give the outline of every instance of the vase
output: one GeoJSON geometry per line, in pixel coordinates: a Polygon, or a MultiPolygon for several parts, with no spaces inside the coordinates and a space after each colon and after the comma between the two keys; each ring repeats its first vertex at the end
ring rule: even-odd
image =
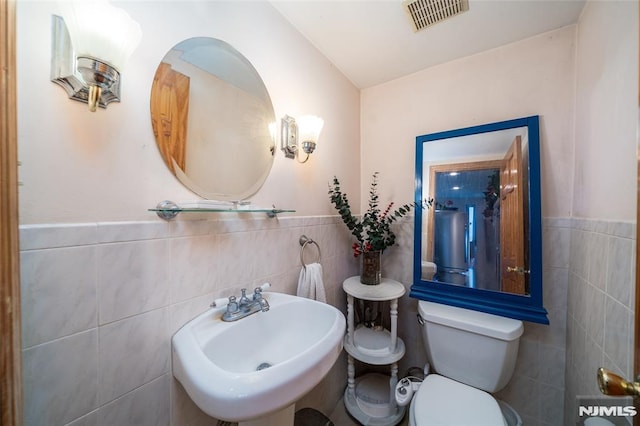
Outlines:
{"type": "Polygon", "coordinates": [[[376,285],[380,284],[381,280],[381,251],[369,251],[362,253],[362,266],[360,278],[360,283],[367,285],[376,285]]]}

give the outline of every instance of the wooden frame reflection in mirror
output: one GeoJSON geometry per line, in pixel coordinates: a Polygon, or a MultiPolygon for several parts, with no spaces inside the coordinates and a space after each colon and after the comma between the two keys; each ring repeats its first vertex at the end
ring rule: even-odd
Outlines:
{"type": "Polygon", "coordinates": [[[519,265],[524,265],[524,245],[523,208],[520,183],[508,183],[505,179],[516,179],[518,167],[508,167],[506,160],[493,160],[433,165],[429,166],[429,193],[435,198],[436,208],[425,212],[427,216],[423,244],[426,259],[437,265],[436,280],[453,284],[482,289],[502,291],[519,294],[528,294],[528,279],[525,274],[519,274],[513,271],[519,265]],[[460,231],[456,232],[455,225],[459,223],[460,231]],[[501,221],[506,215],[510,219],[501,221]],[[504,257],[510,255],[509,261],[504,257]]]}

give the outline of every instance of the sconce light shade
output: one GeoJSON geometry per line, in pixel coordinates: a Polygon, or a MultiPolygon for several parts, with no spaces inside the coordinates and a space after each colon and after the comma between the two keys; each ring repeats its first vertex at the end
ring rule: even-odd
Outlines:
{"type": "Polygon", "coordinates": [[[129,58],[141,40],[142,34],[140,27],[124,10],[114,7],[106,0],[77,0],[63,3],[63,23],[57,22],[54,16],[54,37],[52,59],[52,80],[65,88],[72,99],[88,102],[91,111],[95,111],[97,106],[105,107],[110,101],[119,101],[120,74],[129,58]],[[60,75],[61,68],[70,68],[71,75],[60,75]],[[68,81],[74,78],[81,81],[68,81]]]}
{"type": "Polygon", "coordinates": [[[314,151],[321,131],[325,122],[320,117],[314,116],[303,116],[298,121],[298,136],[304,152],[310,154],[314,151]]]}
{"type": "Polygon", "coordinates": [[[69,2],[63,15],[75,53],[77,57],[86,57],[99,59],[121,71],[131,55],[138,45],[142,36],[140,27],[124,10],[114,7],[106,0],[82,0],[69,2]]]}
{"type": "Polygon", "coordinates": [[[285,116],[281,121],[281,148],[286,158],[296,158],[299,162],[303,163],[307,161],[311,153],[315,150],[320,133],[325,122],[321,118],[314,116],[303,116],[297,122],[293,117],[285,116]],[[300,161],[299,155],[300,145],[306,156],[304,160],[300,161]]]}

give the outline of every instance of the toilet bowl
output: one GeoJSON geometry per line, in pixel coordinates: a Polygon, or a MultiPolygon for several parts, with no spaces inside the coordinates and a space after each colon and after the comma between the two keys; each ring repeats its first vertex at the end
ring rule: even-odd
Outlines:
{"type": "Polygon", "coordinates": [[[410,426],[505,426],[509,424],[505,418],[501,404],[490,394],[504,388],[512,376],[517,356],[520,336],[523,332],[522,321],[426,301],[419,301],[418,310],[428,359],[435,372],[426,376],[413,395],[410,408],[410,426]]]}
{"type": "Polygon", "coordinates": [[[584,422],[583,421],[584,426],[615,426],[614,423],[613,423],[608,420],[604,418],[598,417],[592,417],[585,419],[584,422]]]}
{"type": "Polygon", "coordinates": [[[430,374],[425,379],[411,402],[409,424],[413,426],[427,425],[440,426],[446,425],[469,426],[508,426],[497,401],[489,394],[483,391],[463,384],[436,374],[430,374]]]}

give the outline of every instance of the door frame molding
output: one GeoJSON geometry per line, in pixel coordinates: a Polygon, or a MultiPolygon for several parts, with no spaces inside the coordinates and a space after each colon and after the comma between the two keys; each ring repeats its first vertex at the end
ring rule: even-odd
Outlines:
{"type": "Polygon", "coordinates": [[[16,61],[15,0],[0,0],[0,67],[0,113],[0,292],[0,337],[2,341],[0,348],[0,406],[1,412],[0,425],[5,426],[18,426],[23,424],[22,391],[21,317],[20,302],[18,198],[17,161],[17,133],[16,80],[17,76],[16,61]]]}
{"type": "MultiPolygon", "coordinates": [[[[634,350],[633,357],[633,376],[632,380],[636,381],[640,380],[640,248],[639,244],[640,240],[640,132],[640,103],[640,49],[638,53],[638,107],[637,111],[638,115],[637,150],[637,201],[636,224],[636,252],[635,275],[635,291],[634,314],[634,330],[633,334],[634,342],[633,346],[634,350]]],[[[635,416],[633,420],[634,426],[640,426],[640,416],[635,416]]],[[[640,399],[636,397],[635,402],[636,408],[640,408],[640,399]]],[[[638,16],[639,28],[640,26],[640,10],[638,16]]],[[[637,37],[640,45],[640,30],[637,37]]],[[[640,6],[640,0],[637,2],[640,6]]]]}

